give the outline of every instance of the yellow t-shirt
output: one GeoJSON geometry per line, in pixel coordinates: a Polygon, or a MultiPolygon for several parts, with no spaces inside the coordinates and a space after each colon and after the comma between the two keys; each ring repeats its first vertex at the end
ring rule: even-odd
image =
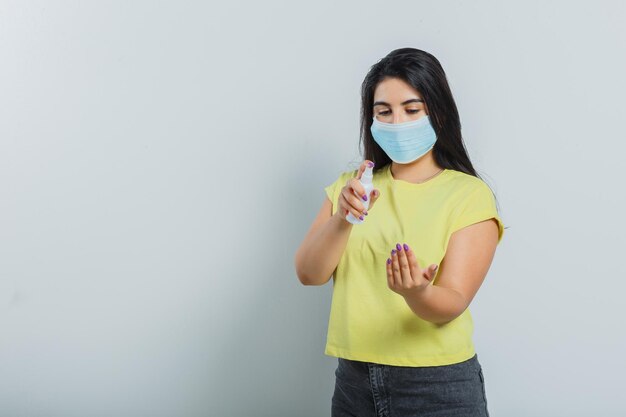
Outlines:
{"type": "MultiPolygon", "coordinates": [[[[325,355],[361,361],[400,366],[435,366],[457,363],[471,358],[475,353],[473,342],[473,322],[469,308],[449,323],[438,325],[422,319],[412,311],[402,296],[388,288],[386,273],[386,260],[397,243],[407,243],[413,250],[420,266],[424,268],[432,264],[439,265],[443,258],[451,235],[454,231],[483,220],[494,218],[498,221],[500,242],[505,229],[496,209],[495,199],[488,185],[477,177],[455,170],[447,169],[426,182],[419,184],[393,179],[389,164],[374,173],[373,184],[380,192],[380,196],[362,224],[353,225],[345,250],[333,275],[333,291],[325,355]]],[[[343,172],[325,191],[333,204],[332,214],[336,212],[339,193],[349,178],[356,177],[358,170],[343,172]]],[[[436,285],[438,274],[431,284],[436,285]]]]}

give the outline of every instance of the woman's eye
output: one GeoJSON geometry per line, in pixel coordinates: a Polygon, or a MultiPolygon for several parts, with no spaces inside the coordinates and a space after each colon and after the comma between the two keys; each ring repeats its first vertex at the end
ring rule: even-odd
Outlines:
{"type": "MultiPolygon", "coordinates": [[[[406,111],[411,114],[414,114],[420,111],[420,109],[410,109],[406,111]]],[[[378,112],[379,115],[386,115],[390,113],[389,111],[378,112]]]]}

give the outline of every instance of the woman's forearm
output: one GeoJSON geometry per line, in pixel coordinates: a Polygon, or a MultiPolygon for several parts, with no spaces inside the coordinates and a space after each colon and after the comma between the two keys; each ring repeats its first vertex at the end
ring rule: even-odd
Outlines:
{"type": "Polygon", "coordinates": [[[336,212],[326,223],[321,226],[317,232],[301,245],[296,254],[295,261],[297,274],[301,282],[305,285],[323,285],[330,279],[344,251],[353,225],[341,217],[341,212],[336,212]]]}
{"type": "Polygon", "coordinates": [[[445,287],[429,284],[422,290],[415,293],[410,297],[405,297],[405,300],[413,312],[421,318],[436,324],[444,324],[458,317],[467,308],[466,301],[462,295],[456,291],[445,287]]]}

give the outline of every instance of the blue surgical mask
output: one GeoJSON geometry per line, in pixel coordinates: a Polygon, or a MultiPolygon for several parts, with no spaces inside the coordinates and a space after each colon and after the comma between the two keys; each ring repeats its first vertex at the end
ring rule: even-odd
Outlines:
{"type": "Polygon", "coordinates": [[[429,116],[427,115],[419,119],[402,123],[387,123],[378,121],[374,115],[370,130],[376,143],[382,148],[392,161],[403,164],[411,163],[424,155],[433,148],[437,138],[434,130],[430,122],[429,116]]]}

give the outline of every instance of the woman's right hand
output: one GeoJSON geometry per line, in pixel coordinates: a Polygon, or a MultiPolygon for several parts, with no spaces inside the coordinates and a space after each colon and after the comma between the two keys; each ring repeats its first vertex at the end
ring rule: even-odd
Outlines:
{"type": "Polygon", "coordinates": [[[374,166],[373,161],[365,160],[361,165],[355,178],[349,179],[341,190],[338,200],[338,209],[336,213],[341,215],[344,220],[350,211],[356,218],[365,217],[380,195],[380,193],[377,189],[373,189],[369,196],[365,197],[370,200],[369,206],[369,210],[365,209],[363,196],[365,195],[365,190],[359,181],[364,171],[367,166],[374,166]],[[355,191],[359,196],[358,198],[355,194],[355,191]]]}

